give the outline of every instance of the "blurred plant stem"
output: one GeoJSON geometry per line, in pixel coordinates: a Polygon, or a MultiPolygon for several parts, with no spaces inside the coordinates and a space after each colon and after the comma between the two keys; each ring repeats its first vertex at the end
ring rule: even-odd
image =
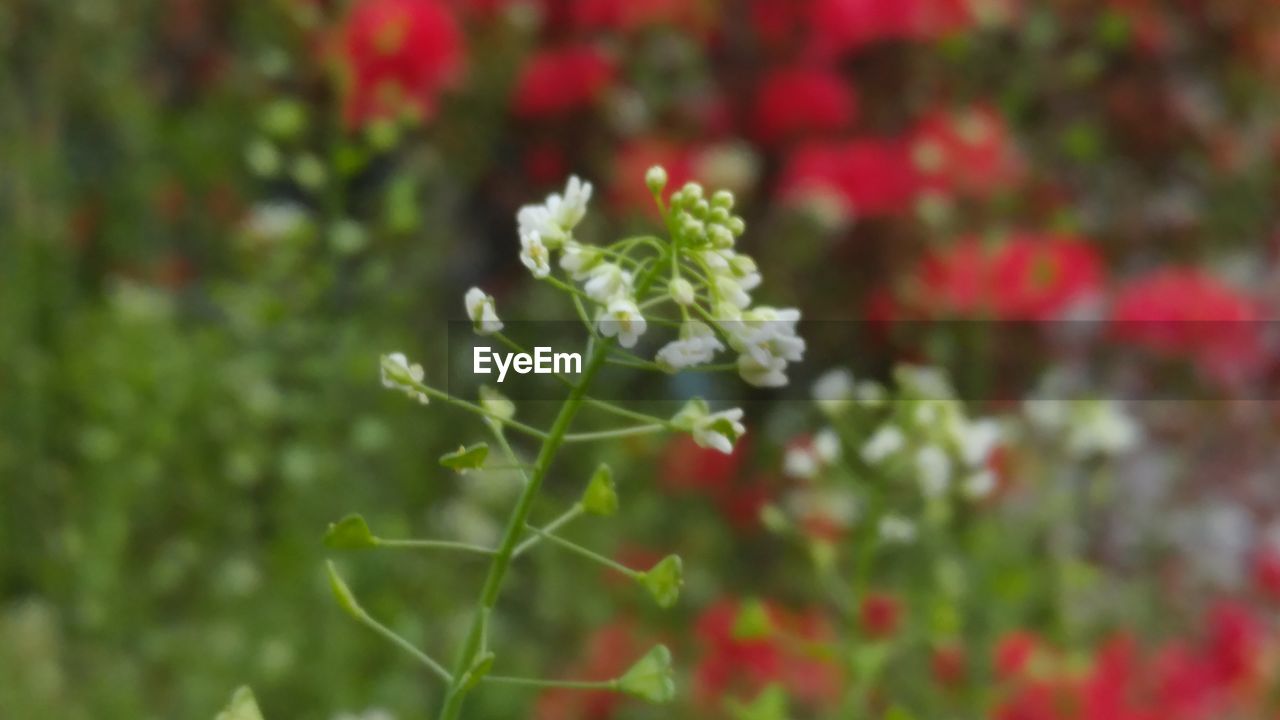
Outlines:
{"type": "Polygon", "coordinates": [[[446,692],[445,701],[439,715],[439,720],[458,720],[468,691],[468,671],[484,651],[487,620],[497,602],[506,573],[525,532],[527,521],[535,499],[555,457],[564,442],[571,424],[584,402],[587,390],[594,377],[603,365],[613,344],[610,340],[602,339],[595,344],[579,381],[570,391],[540,449],[532,471],[510,516],[496,554],[491,563],[484,583],[479,602],[464,644],[457,657],[452,674],[453,680],[446,692]]]}

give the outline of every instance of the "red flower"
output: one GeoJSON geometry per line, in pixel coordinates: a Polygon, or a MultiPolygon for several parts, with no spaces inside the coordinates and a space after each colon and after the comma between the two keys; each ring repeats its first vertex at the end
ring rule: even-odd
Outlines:
{"type": "Polygon", "coordinates": [[[1003,680],[1009,680],[1023,675],[1027,669],[1032,659],[1040,648],[1041,642],[1038,636],[1028,631],[1014,631],[1004,635],[998,642],[995,651],[995,668],[997,677],[1003,680]]]}
{"type": "Polygon", "coordinates": [[[1009,130],[1002,117],[992,109],[984,107],[973,107],[955,111],[936,111],[922,118],[911,133],[912,160],[920,177],[920,184],[923,190],[945,196],[984,197],[1016,183],[1022,175],[1022,161],[1011,139],[1009,130]]]}
{"type": "Polygon", "coordinates": [[[1253,565],[1254,581],[1259,590],[1269,599],[1280,604],[1280,549],[1273,547],[1263,547],[1256,553],[1253,565]]]}
{"type": "Polygon", "coordinates": [[[824,617],[815,611],[791,612],[771,603],[765,605],[773,630],[761,637],[740,638],[734,633],[741,605],[733,600],[723,600],[707,608],[697,620],[696,637],[701,649],[701,657],[694,671],[696,697],[703,705],[718,706],[728,694],[751,698],[770,684],[778,683],[784,686],[795,699],[811,705],[820,705],[831,702],[839,696],[840,682],[836,667],[805,652],[804,643],[825,643],[832,639],[833,631],[824,617]]]}
{"type": "Polygon", "coordinates": [[[558,49],[541,51],[527,61],[518,80],[513,102],[514,112],[520,117],[535,118],[557,116],[592,105],[610,85],[615,75],[613,61],[596,47],[589,45],[577,45],[558,49]]]}
{"type": "Polygon", "coordinates": [[[848,213],[857,218],[863,218],[905,213],[912,209],[918,191],[918,177],[911,164],[908,144],[897,140],[869,140],[863,139],[840,143],[812,144],[801,147],[788,158],[780,182],[781,196],[790,199],[801,199],[815,195],[839,198],[848,213]]]}
{"type": "Polygon", "coordinates": [[[894,0],[817,0],[812,13],[814,43],[819,51],[827,53],[853,50],[870,43],[889,40],[926,40],[961,31],[982,22],[1007,18],[1016,12],[1016,0],[894,0]]]}
{"type": "Polygon", "coordinates": [[[1225,687],[1249,683],[1257,678],[1260,669],[1263,629],[1260,619],[1248,608],[1234,601],[1222,601],[1212,607],[1208,615],[1208,634],[1206,652],[1212,677],[1225,687]]]}
{"type": "Polygon", "coordinates": [[[711,0],[542,0],[545,23],[550,26],[567,27],[582,30],[608,30],[620,32],[632,32],[656,25],[676,26],[695,33],[705,32],[714,26],[716,3],[711,0]]]}
{"type": "Polygon", "coordinates": [[[1260,335],[1261,311],[1254,300],[1195,268],[1167,268],[1130,282],[1119,291],[1114,301],[1111,314],[1113,337],[1118,341],[1132,344],[1163,356],[1188,358],[1197,363],[1205,372],[1219,379],[1231,379],[1254,372],[1264,359],[1260,335]]]}
{"type": "Polygon", "coordinates": [[[362,0],[354,5],[342,31],[343,64],[349,83],[345,91],[344,117],[349,127],[358,127],[374,119],[393,116],[408,111],[426,119],[435,113],[437,95],[457,77],[463,66],[463,38],[453,16],[444,5],[434,0],[362,0]]]}
{"type": "Polygon", "coordinates": [[[884,593],[869,593],[862,601],[859,612],[859,618],[862,631],[868,636],[877,639],[887,639],[897,634],[903,611],[900,601],[894,596],[884,593]]]}
{"type": "Polygon", "coordinates": [[[837,73],[825,68],[811,67],[793,67],[772,70],[764,78],[757,93],[754,110],[754,126],[756,135],[762,143],[771,144],[785,140],[815,134],[827,134],[844,130],[854,122],[858,108],[857,99],[851,86],[837,73]]]}
{"type": "Polygon", "coordinates": [[[743,459],[748,447],[746,441],[739,441],[735,446],[733,453],[728,455],[715,450],[699,447],[688,435],[681,435],[673,438],[667,445],[660,466],[660,484],[669,492],[675,494],[696,494],[711,500],[729,523],[738,530],[744,531],[758,529],[760,512],[771,496],[770,485],[766,478],[743,479],[741,472],[743,459]]]}
{"type": "Polygon", "coordinates": [[[952,688],[963,684],[968,672],[966,656],[961,646],[952,644],[938,647],[934,649],[931,659],[931,669],[935,682],[946,688],[952,688]]]}
{"type": "Polygon", "coordinates": [[[1043,236],[1021,233],[994,249],[987,249],[977,237],[962,238],[951,246],[925,257],[912,275],[899,303],[913,317],[989,317],[1007,320],[1047,320],[1062,317],[1072,306],[1097,293],[1101,284],[1102,264],[1097,252],[1087,242],[1068,236],[1043,236]]]}

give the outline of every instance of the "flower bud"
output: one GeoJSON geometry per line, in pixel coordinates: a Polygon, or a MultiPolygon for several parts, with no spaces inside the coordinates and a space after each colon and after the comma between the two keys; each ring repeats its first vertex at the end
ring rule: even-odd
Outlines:
{"type": "Polygon", "coordinates": [[[663,645],[657,645],[631,667],[617,682],[617,686],[620,691],[653,703],[665,703],[671,701],[675,694],[675,682],[671,662],[671,652],[663,645]]]}
{"type": "Polygon", "coordinates": [[[683,583],[682,568],[682,562],[679,556],[673,554],[664,558],[646,572],[641,575],[640,579],[660,607],[665,609],[673,606],[678,599],[680,588],[683,583]]]}
{"type": "Polygon", "coordinates": [[[733,193],[726,189],[722,189],[715,192],[711,199],[711,205],[717,208],[722,208],[726,210],[732,209],[735,203],[735,199],[733,193]]]}
{"type": "Polygon", "coordinates": [[[695,300],[695,292],[694,288],[690,282],[683,278],[677,278],[672,280],[669,286],[669,291],[673,300],[679,305],[684,306],[689,306],[693,304],[695,300]]]}
{"type": "Polygon", "coordinates": [[[659,195],[668,183],[668,175],[666,170],[661,166],[656,165],[648,169],[645,178],[646,184],[653,195],[659,195]]]}
{"type": "Polygon", "coordinates": [[[611,468],[606,464],[602,463],[592,476],[580,501],[582,507],[587,513],[603,516],[610,516],[616,514],[619,506],[618,498],[611,468]]]}

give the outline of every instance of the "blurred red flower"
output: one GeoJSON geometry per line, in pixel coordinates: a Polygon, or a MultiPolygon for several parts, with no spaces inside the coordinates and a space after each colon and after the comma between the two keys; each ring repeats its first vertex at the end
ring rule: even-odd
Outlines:
{"type": "Polygon", "coordinates": [[[911,164],[909,144],[899,140],[860,139],[833,143],[811,143],[801,146],[787,158],[780,183],[780,193],[785,200],[801,200],[815,196],[840,199],[847,214],[857,219],[904,213],[912,209],[917,196],[918,178],[911,164]]]}
{"type": "Polygon", "coordinates": [[[608,30],[620,32],[631,32],[657,25],[671,26],[697,33],[706,32],[715,26],[718,2],[714,0],[542,0],[541,4],[546,24],[580,30],[608,30]]]}
{"type": "Polygon", "coordinates": [[[695,633],[701,652],[699,661],[694,670],[695,693],[698,701],[707,706],[719,706],[728,695],[750,698],[772,683],[782,684],[797,701],[817,706],[832,702],[839,696],[840,680],[836,666],[822,659],[819,652],[806,652],[806,644],[818,645],[832,641],[834,632],[827,619],[816,610],[790,611],[770,602],[764,605],[772,628],[761,636],[739,637],[736,631],[741,603],[727,598],[707,608],[698,619],[695,633]]]}
{"type": "Polygon", "coordinates": [[[931,669],[935,682],[945,688],[953,688],[963,684],[968,673],[968,665],[966,655],[963,647],[957,644],[949,644],[934,648],[931,658],[931,669]]]}
{"type": "Polygon", "coordinates": [[[438,94],[458,77],[464,65],[464,39],[453,16],[444,5],[434,0],[362,0],[354,5],[342,30],[342,59],[347,82],[343,116],[349,127],[359,127],[372,120],[410,112],[426,119],[434,116],[438,94]]]}
{"type": "Polygon", "coordinates": [[[593,45],[583,44],[539,51],[526,61],[518,80],[513,99],[513,109],[518,116],[526,118],[540,118],[556,116],[591,106],[609,86],[615,75],[614,63],[603,51],[593,45]]]}
{"type": "Polygon", "coordinates": [[[834,133],[848,128],[857,118],[858,102],[852,86],[835,71],[822,67],[798,67],[773,68],[762,80],[755,99],[753,124],[756,137],[763,143],[772,144],[791,139],[834,133]]]}
{"type": "Polygon", "coordinates": [[[1218,379],[1233,379],[1254,372],[1265,358],[1261,338],[1261,311],[1258,302],[1193,266],[1163,269],[1128,282],[1117,293],[1111,310],[1112,336],[1118,342],[1131,344],[1163,356],[1190,359],[1209,375],[1218,379]]]}
{"type": "Polygon", "coordinates": [[[859,621],[863,633],[869,637],[877,639],[887,639],[897,634],[901,621],[903,610],[901,603],[895,596],[880,592],[873,592],[866,595],[861,602],[859,610],[859,621]]]}
{"type": "Polygon", "coordinates": [[[873,42],[896,40],[928,40],[968,29],[973,26],[1007,19],[1017,11],[1018,0],[851,0],[815,0],[811,18],[815,47],[825,53],[851,51],[873,42]]]}
{"type": "Polygon", "coordinates": [[[1018,234],[995,248],[987,248],[979,237],[966,237],[925,257],[909,277],[898,297],[891,315],[904,313],[914,317],[986,317],[1004,320],[1049,320],[1063,317],[1075,305],[1101,292],[1102,262],[1095,249],[1088,242],[1070,236],[1018,234]]]}
{"type": "Polygon", "coordinates": [[[1021,676],[1027,669],[1031,661],[1041,646],[1041,641],[1038,635],[1028,631],[1018,630],[1007,633],[998,640],[994,653],[994,665],[997,677],[1003,680],[1009,680],[1021,676]]]}
{"type": "Polygon", "coordinates": [[[742,476],[743,460],[749,448],[747,441],[738,441],[732,454],[727,455],[716,450],[700,447],[687,434],[672,437],[665,449],[660,464],[660,484],[668,493],[700,495],[712,501],[721,514],[734,528],[744,531],[758,529],[761,510],[771,499],[770,483],[763,476],[748,480],[742,476]]]}
{"type": "Polygon", "coordinates": [[[1004,119],[991,108],[978,106],[953,111],[947,110],[934,111],[921,119],[911,133],[912,160],[919,174],[922,191],[949,197],[954,196],[982,198],[1015,184],[1023,175],[1023,164],[1004,119]]]}
{"type": "Polygon", "coordinates": [[[1271,601],[1280,603],[1280,549],[1268,545],[1257,550],[1253,563],[1253,575],[1255,584],[1260,592],[1271,601]]]}

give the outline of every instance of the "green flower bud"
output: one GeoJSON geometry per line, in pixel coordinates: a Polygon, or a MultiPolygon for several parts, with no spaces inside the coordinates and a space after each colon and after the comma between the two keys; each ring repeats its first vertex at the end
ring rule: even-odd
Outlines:
{"type": "Polygon", "coordinates": [[[675,683],[671,660],[671,653],[665,645],[657,645],[631,667],[618,681],[618,689],[622,692],[645,700],[652,703],[668,703],[675,697],[675,683]]]}
{"type": "Polygon", "coordinates": [[[640,578],[658,606],[665,609],[673,606],[678,599],[680,588],[683,583],[682,570],[682,562],[679,556],[672,554],[662,559],[648,571],[642,574],[640,578]]]}
{"type": "Polygon", "coordinates": [[[645,177],[646,184],[653,195],[659,195],[668,183],[668,175],[666,171],[663,167],[655,165],[648,170],[645,177]]]}
{"type": "Polygon", "coordinates": [[[746,228],[745,221],[740,217],[735,215],[729,218],[725,225],[735,236],[740,236],[744,233],[746,228]]]}
{"type": "Polygon", "coordinates": [[[463,475],[470,470],[480,468],[486,460],[488,452],[488,445],[482,442],[466,447],[461,446],[456,450],[440,457],[439,461],[442,466],[450,468],[463,475]]]}
{"type": "Polygon", "coordinates": [[[336,523],[330,523],[324,537],[323,541],[326,547],[337,550],[349,550],[373,548],[377,546],[377,540],[372,534],[364,518],[358,514],[349,514],[336,523]]]}
{"type": "Polygon", "coordinates": [[[619,506],[619,502],[611,468],[606,464],[602,463],[593,474],[584,493],[580,502],[584,510],[589,513],[602,516],[610,516],[616,513],[619,506]]]}
{"type": "Polygon", "coordinates": [[[216,716],[214,720],[264,720],[251,688],[243,686],[236,690],[226,708],[216,716]]]}
{"type": "Polygon", "coordinates": [[[734,195],[730,190],[722,189],[715,192],[711,199],[711,206],[719,209],[730,210],[734,207],[735,201],[734,195]]]}
{"type": "Polygon", "coordinates": [[[675,278],[669,285],[669,291],[672,298],[678,305],[685,306],[689,306],[693,304],[695,300],[695,292],[694,288],[690,282],[683,278],[675,278]]]}
{"type": "Polygon", "coordinates": [[[363,622],[367,615],[337,571],[333,561],[327,561],[327,569],[331,588],[338,603],[342,610],[358,621],[363,622]]]}

